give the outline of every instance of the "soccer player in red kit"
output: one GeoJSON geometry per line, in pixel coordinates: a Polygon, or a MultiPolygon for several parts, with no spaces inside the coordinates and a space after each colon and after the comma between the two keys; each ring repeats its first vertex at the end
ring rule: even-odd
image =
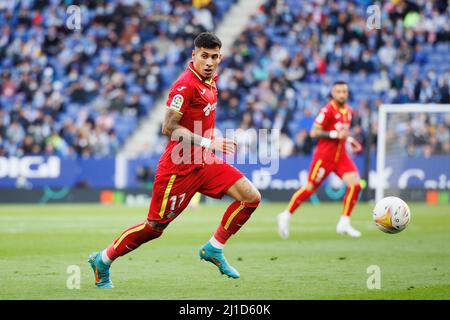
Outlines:
{"type": "Polygon", "coordinates": [[[343,209],[342,214],[336,228],[337,233],[342,234],[346,234],[352,237],[360,237],[361,233],[350,225],[350,216],[358,198],[361,189],[360,184],[360,177],[356,166],[346,151],[346,143],[348,140],[354,152],[359,152],[362,147],[355,139],[349,136],[349,132],[352,116],[352,109],[346,104],[348,97],[348,85],[342,81],[338,81],[333,84],[331,93],[332,99],[326,106],[322,108],[315,121],[310,133],[311,137],[319,139],[313,157],[308,178],[308,182],[293,195],[286,210],[279,214],[277,218],[278,224],[278,230],[281,237],[285,239],[289,237],[289,222],[295,210],[314,193],[315,193],[327,176],[332,172],[338,175],[348,187],[343,200],[343,209]]]}
{"type": "Polygon", "coordinates": [[[259,192],[249,180],[237,169],[215,156],[214,150],[226,154],[235,153],[236,145],[235,141],[214,136],[215,119],[218,93],[216,85],[217,76],[215,72],[222,58],[220,50],[222,45],[220,39],[212,33],[205,32],[198,35],[194,41],[194,48],[191,61],[184,72],[172,86],[166,103],[167,107],[162,132],[170,138],[165,150],[159,161],[156,173],[150,206],[146,220],[127,229],[104,250],[90,254],[89,261],[94,272],[97,288],[112,288],[109,267],[114,260],[134,250],[143,244],[161,236],[166,226],[183,211],[197,192],[220,200],[225,194],[234,199],[225,212],[219,225],[209,241],[199,249],[200,258],[216,265],[221,273],[233,278],[240,278],[238,271],[229,264],[223,255],[223,249],[228,239],[240,229],[259,205],[261,197],[259,192]]]}

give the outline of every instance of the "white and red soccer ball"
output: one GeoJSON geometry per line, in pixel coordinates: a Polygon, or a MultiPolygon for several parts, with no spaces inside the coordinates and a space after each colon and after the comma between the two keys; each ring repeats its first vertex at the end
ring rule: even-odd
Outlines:
{"type": "Polygon", "coordinates": [[[411,218],[411,213],[409,208],[407,204],[401,199],[397,197],[390,196],[384,198],[377,202],[373,210],[373,218],[376,225],[381,231],[392,234],[397,233],[405,229],[409,223],[411,218]]]}

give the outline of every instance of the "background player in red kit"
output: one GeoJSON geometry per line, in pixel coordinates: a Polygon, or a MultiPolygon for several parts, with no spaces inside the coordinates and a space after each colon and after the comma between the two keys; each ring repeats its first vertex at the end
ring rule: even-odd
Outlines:
{"type": "Polygon", "coordinates": [[[213,151],[230,154],[235,152],[236,143],[230,139],[215,138],[213,134],[217,101],[216,70],[221,60],[221,42],[214,34],[206,32],[198,35],[194,42],[195,47],[192,53],[192,59],[185,71],[172,86],[166,105],[167,109],[162,131],[171,138],[158,164],[149,212],[145,221],[127,229],[105,249],[101,252],[95,252],[90,255],[89,261],[95,274],[96,284],[98,288],[113,288],[109,271],[112,261],[132,251],[144,243],[161,236],[166,226],[184,210],[196,192],[215,198],[221,198],[226,194],[235,200],[227,209],[217,229],[209,241],[199,251],[200,258],[215,264],[221,273],[233,278],[241,277],[235,268],[229,265],[223,254],[223,248],[229,237],[237,232],[258,206],[261,198],[260,194],[250,181],[239,171],[214,155],[213,151]]]}
{"type": "Polygon", "coordinates": [[[337,81],[333,85],[331,94],[332,98],[330,102],[322,108],[315,120],[314,125],[310,133],[311,137],[319,139],[310,168],[307,184],[297,191],[292,197],[287,209],[278,215],[277,219],[278,223],[278,230],[281,237],[285,239],[289,237],[289,222],[293,213],[301,203],[305,201],[317,190],[328,175],[332,172],[336,173],[344,182],[347,186],[347,190],[343,200],[343,209],[342,214],[336,228],[337,233],[342,234],[346,234],[353,237],[360,237],[361,233],[350,225],[350,216],[358,198],[361,189],[360,184],[360,177],[356,166],[347,153],[345,146],[348,140],[354,152],[361,151],[361,145],[353,138],[349,136],[349,132],[352,116],[352,109],[346,104],[348,97],[348,85],[342,81],[337,81]]]}

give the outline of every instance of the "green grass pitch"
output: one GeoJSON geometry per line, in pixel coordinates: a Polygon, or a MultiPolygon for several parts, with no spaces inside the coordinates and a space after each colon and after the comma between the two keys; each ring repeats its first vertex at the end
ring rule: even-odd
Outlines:
{"type": "Polygon", "coordinates": [[[127,227],[143,221],[146,215],[146,208],[131,208],[123,206],[77,205],[0,205],[0,299],[242,299],[450,299],[450,205],[433,206],[411,203],[412,221],[406,230],[396,235],[384,234],[376,228],[371,219],[371,205],[358,203],[353,216],[353,225],[364,233],[358,240],[335,234],[335,227],[342,204],[304,204],[292,219],[290,240],[280,240],[276,227],[276,214],[284,208],[285,203],[263,203],[240,232],[229,241],[225,253],[230,263],[239,270],[242,278],[235,280],[221,276],[214,265],[199,260],[198,250],[210,237],[221,218],[226,204],[203,205],[198,211],[187,210],[167,228],[164,235],[115,262],[112,268],[112,279],[117,288],[110,290],[95,289],[93,275],[87,262],[88,255],[93,251],[104,248],[127,227]],[[367,270],[370,265],[379,266],[381,274],[381,289],[367,289],[369,274],[367,270]],[[81,273],[80,289],[68,289],[66,283],[71,274],[66,272],[71,265],[79,266],[81,273]]]}

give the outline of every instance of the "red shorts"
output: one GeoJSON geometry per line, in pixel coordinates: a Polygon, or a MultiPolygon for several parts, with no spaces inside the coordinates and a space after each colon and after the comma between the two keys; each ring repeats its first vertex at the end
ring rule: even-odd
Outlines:
{"type": "Polygon", "coordinates": [[[205,195],[213,198],[220,199],[225,195],[229,188],[244,176],[240,171],[227,163],[208,164],[185,175],[178,175],[170,173],[157,173],[154,182],[152,194],[152,198],[147,218],[150,220],[155,220],[161,223],[169,222],[174,219],[185,209],[197,191],[205,195]]]}
{"type": "Polygon", "coordinates": [[[352,172],[359,172],[354,162],[348,155],[344,154],[337,162],[323,159],[325,157],[318,156],[314,157],[310,169],[308,179],[311,182],[315,185],[320,185],[331,172],[335,172],[341,179],[344,174],[352,172]]]}

